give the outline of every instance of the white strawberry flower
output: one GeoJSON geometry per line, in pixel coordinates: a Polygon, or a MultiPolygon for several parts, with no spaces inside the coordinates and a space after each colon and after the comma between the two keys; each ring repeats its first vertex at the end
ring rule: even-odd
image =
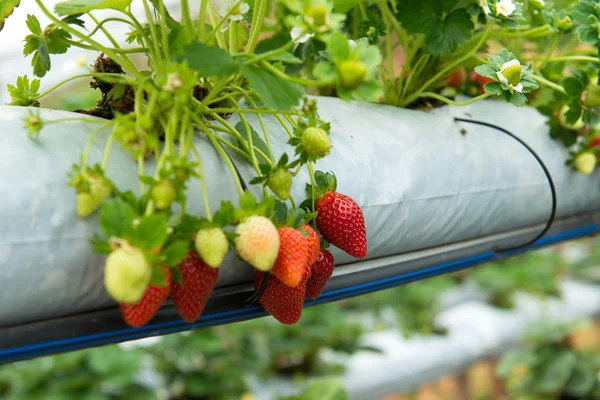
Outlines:
{"type": "Polygon", "coordinates": [[[497,76],[500,82],[506,85],[511,89],[517,92],[521,93],[523,90],[523,84],[521,83],[522,75],[522,68],[520,62],[516,59],[503,63],[500,71],[497,72],[497,76]]]}
{"type": "Polygon", "coordinates": [[[496,3],[496,15],[499,16],[509,17],[516,9],[517,8],[513,1],[514,0],[501,0],[496,3]]]}
{"type": "Polygon", "coordinates": [[[306,34],[302,35],[303,31],[304,31],[302,28],[298,27],[293,27],[291,30],[290,34],[292,39],[295,43],[304,43],[314,36],[314,34],[306,34]]]}
{"type": "Polygon", "coordinates": [[[478,3],[480,7],[486,15],[490,14],[491,12],[490,8],[488,4],[487,0],[478,0],[478,3]]]}
{"type": "Polygon", "coordinates": [[[250,9],[250,6],[245,2],[239,3],[239,1],[232,0],[224,4],[220,9],[220,13],[221,17],[225,17],[229,12],[229,21],[240,21],[243,19],[243,15],[247,13],[250,9]]]}

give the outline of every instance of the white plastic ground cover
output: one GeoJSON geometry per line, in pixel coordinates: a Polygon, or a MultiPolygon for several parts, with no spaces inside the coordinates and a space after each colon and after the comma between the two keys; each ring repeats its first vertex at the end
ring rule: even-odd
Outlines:
{"type": "MultiPolygon", "coordinates": [[[[400,393],[408,393],[443,377],[459,373],[477,361],[499,356],[509,349],[520,344],[526,333],[526,328],[531,324],[541,320],[568,321],[583,317],[592,317],[600,314],[600,287],[583,282],[567,280],[561,284],[562,299],[544,301],[528,294],[517,294],[515,308],[511,310],[501,310],[476,300],[456,304],[438,315],[439,324],[449,329],[448,336],[436,336],[404,338],[399,331],[368,332],[362,339],[362,344],[380,349],[382,353],[360,352],[350,356],[333,355],[334,359],[344,363],[347,371],[339,378],[353,400],[369,400],[400,393]]],[[[299,389],[287,379],[274,380],[252,382],[252,392],[258,400],[267,400],[296,393],[299,389]]]]}
{"type": "MultiPolygon", "coordinates": [[[[531,145],[544,160],[554,179],[558,194],[558,218],[600,210],[600,186],[593,184],[599,176],[585,177],[572,172],[564,166],[567,151],[549,138],[545,119],[531,108],[518,109],[497,101],[486,101],[462,108],[446,107],[427,113],[377,105],[350,103],[331,98],[319,98],[320,117],[331,122],[334,147],[330,156],[316,165],[318,169],[336,171],[340,191],[353,197],[362,207],[366,220],[370,259],[424,249],[542,223],[547,220],[551,207],[549,187],[541,168],[529,152],[513,139],[493,129],[454,122],[455,115],[498,124],[513,132],[531,145]]],[[[96,124],[70,121],[51,125],[42,131],[38,141],[29,140],[22,124],[30,109],[0,106],[0,305],[0,327],[111,307],[113,303],[103,288],[103,259],[91,253],[89,239],[97,230],[96,216],[85,220],[76,218],[74,191],[65,185],[67,172],[79,159],[79,154],[96,124]]],[[[211,206],[215,210],[222,199],[236,200],[232,177],[207,140],[197,138],[208,182],[211,206]]],[[[138,191],[137,169],[131,157],[116,146],[111,153],[108,174],[120,187],[138,191]]],[[[221,268],[218,287],[253,281],[253,270],[230,255],[221,268]]],[[[284,151],[291,152],[285,133],[274,119],[266,118],[266,124],[276,157],[284,151]]],[[[191,186],[189,211],[201,215],[204,209],[199,184],[191,186]]],[[[89,163],[101,161],[108,132],[104,132],[92,146],[89,163]]],[[[293,191],[297,201],[301,200],[308,175],[303,170],[293,191]]],[[[70,113],[41,110],[42,119],[73,117],[70,113]]],[[[358,261],[334,249],[337,265],[358,261]]],[[[250,177],[250,166],[234,157],[246,182],[250,177]]],[[[153,163],[149,161],[145,171],[152,171],[153,163]]]]}

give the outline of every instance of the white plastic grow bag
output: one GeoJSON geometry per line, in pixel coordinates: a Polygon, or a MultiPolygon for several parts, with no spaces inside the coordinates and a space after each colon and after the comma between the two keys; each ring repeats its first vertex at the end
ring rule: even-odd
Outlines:
{"type": "MultiPolygon", "coordinates": [[[[352,264],[337,270],[328,288],[371,283],[380,278],[392,279],[404,272],[414,274],[435,264],[427,258],[436,255],[437,263],[454,261],[462,243],[486,244],[485,251],[495,250],[497,240],[512,241],[513,245],[525,242],[542,229],[550,214],[551,200],[548,183],[538,162],[522,145],[497,130],[475,125],[454,122],[455,117],[486,121],[502,126],[526,141],[543,159],[553,177],[558,195],[557,225],[559,232],[575,228],[585,229],[571,236],[596,233],[600,199],[598,175],[587,177],[574,173],[564,166],[567,151],[549,138],[545,119],[533,109],[518,108],[496,101],[480,102],[468,107],[445,107],[426,113],[378,105],[350,103],[330,98],[319,98],[319,117],[332,122],[332,154],[316,165],[318,169],[335,171],[340,191],[354,198],[362,207],[366,221],[369,247],[368,258],[359,262],[334,249],[337,265],[352,264]]],[[[38,141],[28,139],[22,123],[29,111],[24,108],[0,107],[0,308],[0,357],[4,343],[27,341],[17,327],[26,329],[28,324],[102,311],[116,306],[103,288],[103,259],[90,251],[89,239],[98,227],[95,217],[83,220],[76,217],[74,189],[66,187],[66,172],[76,163],[90,133],[98,124],[71,122],[52,124],[43,130],[38,141]]],[[[208,141],[198,137],[197,141],[207,176],[211,205],[215,210],[222,199],[236,200],[237,194],[230,174],[208,141]]],[[[230,255],[221,268],[217,292],[223,295],[219,311],[241,309],[243,304],[229,294],[253,280],[253,270],[230,255]]],[[[138,191],[137,168],[130,156],[117,146],[113,148],[107,173],[119,187],[138,191]]],[[[275,155],[294,151],[287,143],[287,136],[276,120],[267,118],[266,123],[275,155]]],[[[204,209],[199,184],[190,187],[190,212],[202,214],[204,209]]],[[[89,163],[100,162],[108,132],[93,144],[89,163]]],[[[300,201],[308,175],[302,171],[292,193],[300,201]]],[[[247,183],[252,175],[251,166],[231,154],[247,183]]],[[[42,119],[65,118],[72,114],[41,109],[42,119]]],[[[495,255],[486,253],[463,266],[491,260],[495,255]]],[[[151,326],[139,335],[157,334],[151,326]]],[[[67,337],[79,335],[68,330],[59,334],[67,337]]],[[[259,126],[250,115],[249,120],[260,133],[259,126]]],[[[146,171],[152,171],[153,162],[148,162],[146,171]]],[[[172,312],[165,320],[178,319],[172,312]]]]}

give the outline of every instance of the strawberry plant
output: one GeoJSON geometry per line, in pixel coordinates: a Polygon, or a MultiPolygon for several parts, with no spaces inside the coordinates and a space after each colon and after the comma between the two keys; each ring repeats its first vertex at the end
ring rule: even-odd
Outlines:
{"type": "Polygon", "coordinates": [[[561,263],[556,253],[538,251],[517,256],[473,269],[468,276],[471,280],[488,294],[490,303],[497,307],[509,309],[514,307],[514,297],[516,293],[522,292],[542,297],[560,297],[559,279],[561,263]]]}
{"type": "MultiPolygon", "coordinates": [[[[200,316],[219,275],[219,267],[230,248],[257,270],[257,292],[254,297],[268,310],[290,324],[296,322],[302,310],[306,282],[320,249],[318,232],[350,254],[362,259],[367,253],[366,232],[360,207],[352,199],[339,193],[325,194],[333,208],[352,204],[351,215],[343,215],[343,222],[330,211],[323,225],[325,210],[318,198],[306,208],[308,212],[294,224],[276,225],[276,197],[298,212],[292,189],[301,168],[305,168],[313,185],[324,175],[314,165],[331,151],[330,124],[318,117],[316,101],[306,98],[307,88],[337,85],[347,99],[372,99],[381,57],[378,47],[362,42],[353,50],[342,32],[345,15],[335,12],[330,1],[230,1],[217,11],[209,0],[201,0],[194,11],[187,0],[181,0],[181,18],[174,18],[161,0],[60,1],[51,8],[45,0],[34,0],[41,14],[51,22],[44,28],[35,14],[28,15],[25,23],[30,32],[24,40],[24,55],[31,59],[33,77],[22,75],[8,88],[13,106],[39,107],[52,92],[75,79],[87,80],[100,95],[95,108],[74,110],[81,115],[66,120],[81,119],[96,127],[69,176],[69,185],[73,187],[73,202],[81,218],[99,218],[101,232],[92,239],[94,251],[106,255],[105,284],[108,293],[118,302],[127,323],[138,327],[149,321],[169,295],[185,321],[194,322],[200,316]],[[92,50],[98,54],[90,72],[73,76],[40,94],[40,81],[53,67],[53,56],[68,53],[73,48],[92,50]],[[214,148],[226,168],[239,196],[239,207],[223,198],[219,210],[211,209],[209,198],[220,194],[209,191],[205,177],[213,172],[203,168],[201,146],[214,148]],[[305,61],[294,53],[307,36],[327,45],[343,38],[348,54],[329,54],[340,63],[339,73],[332,71],[328,60],[315,61],[322,74],[309,80],[298,75],[305,61]],[[118,143],[138,165],[139,191],[118,186],[109,172],[111,151],[118,143]],[[256,172],[249,184],[263,184],[259,200],[246,187],[230,154],[243,157],[256,172]],[[276,158],[268,135],[288,135],[290,148],[276,158]],[[91,147],[101,136],[108,136],[99,164],[91,163],[91,147]],[[110,33],[112,24],[123,24],[131,30],[123,42],[110,33]],[[266,117],[280,121],[280,131],[268,132],[263,121],[266,117]],[[202,188],[202,199],[189,199],[188,187],[197,184],[202,188]],[[188,212],[190,202],[201,202],[205,209],[202,216],[188,212]],[[139,20],[131,10],[134,3],[142,6],[146,21],[139,20]],[[96,16],[99,10],[112,10],[117,16],[102,19],[96,16]],[[294,29],[282,35],[272,31],[274,25],[294,29]],[[144,56],[147,66],[140,68],[132,56],[144,56]],[[339,229],[349,218],[353,229],[344,233],[339,229]],[[273,295],[274,286],[295,293],[273,295]],[[250,125],[247,115],[256,115],[258,126],[250,125]],[[272,5],[278,10],[274,19],[269,16],[272,5]],[[341,59],[352,54],[362,61],[341,59]],[[311,223],[313,227],[298,230],[299,225],[311,223]]],[[[65,120],[44,121],[34,109],[24,123],[34,141],[48,126],[65,120]]],[[[0,31],[7,20],[20,1],[0,0],[0,31]]],[[[331,274],[320,274],[319,286],[323,286],[331,274]]]]}
{"type": "Polygon", "coordinates": [[[302,9],[300,1],[280,1],[277,10],[280,23],[277,38],[292,25],[300,38],[293,54],[305,63],[298,73],[304,79],[318,79],[324,81],[318,88],[320,94],[347,99],[356,99],[427,111],[445,104],[466,105],[488,98],[499,98],[518,107],[530,103],[548,117],[551,137],[564,143],[572,151],[566,163],[586,175],[596,167],[587,154],[597,154],[598,150],[590,143],[598,135],[597,128],[600,93],[598,86],[598,22],[600,18],[600,2],[596,0],[521,1],[517,0],[369,1],[309,1],[302,9]],[[305,21],[317,21],[310,15],[305,13],[305,20],[294,17],[314,9],[318,5],[323,7],[320,21],[331,27],[342,25],[325,40],[319,30],[305,21]],[[326,81],[336,77],[336,81],[326,86],[326,81]],[[456,98],[459,94],[471,98],[456,98]]]}
{"type": "Polygon", "coordinates": [[[507,379],[507,384],[511,398],[524,399],[594,399],[600,397],[600,384],[598,380],[598,372],[600,368],[600,352],[596,350],[584,350],[573,347],[568,339],[569,335],[585,325],[585,321],[563,323],[538,323],[531,327],[524,349],[514,350],[505,354],[497,368],[498,375],[507,379]]]}

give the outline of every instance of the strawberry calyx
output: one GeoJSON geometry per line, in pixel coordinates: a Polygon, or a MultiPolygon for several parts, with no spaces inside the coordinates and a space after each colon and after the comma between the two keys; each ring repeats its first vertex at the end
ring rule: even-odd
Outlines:
{"type": "Polygon", "coordinates": [[[333,172],[325,172],[317,170],[314,174],[314,179],[315,185],[307,184],[305,190],[307,197],[300,205],[300,208],[307,210],[309,212],[313,212],[313,206],[327,194],[332,192],[336,192],[337,188],[337,178],[333,172]]]}
{"type": "Polygon", "coordinates": [[[265,196],[258,202],[253,193],[248,190],[246,190],[239,200],[239,208],[234,208],[233,213],[233,217],[231,221],[231,225],[237,225],[246,220],[252,216],[263,216],[270,219],[273,215],[276,199],[272,196],[265,196]]]}

